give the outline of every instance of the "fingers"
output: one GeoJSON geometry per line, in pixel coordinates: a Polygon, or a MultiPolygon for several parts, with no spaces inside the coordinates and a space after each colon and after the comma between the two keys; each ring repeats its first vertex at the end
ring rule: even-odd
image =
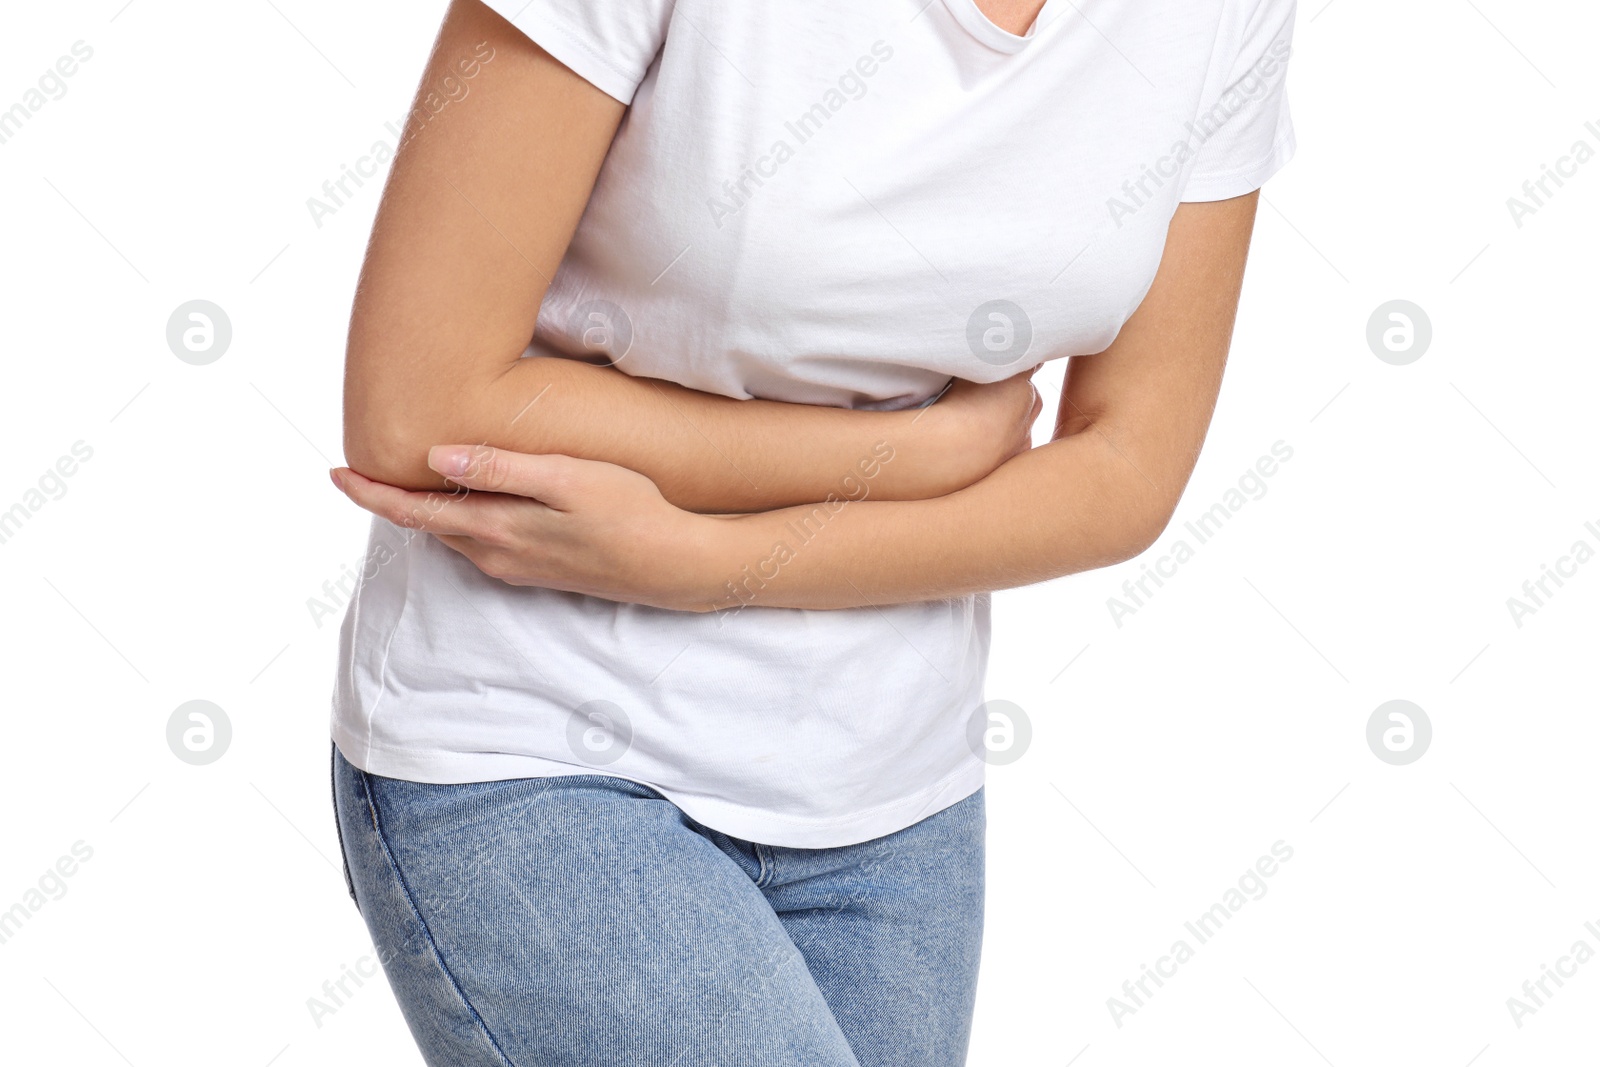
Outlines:
{"type": "Polygon", "coordinates": [[[499,549],[473,537],[447,534],[437,534],[435,539],[463,556],[487,576],[498,580],[510,582],[512,576],[502,553],[499,549]]]}
{"type": "Polygon", "coordinates": [[[372,480],[347,467],[331,469],[330,475],[335,485],[360,507],[400,527],[438,533],[453,533],[471,536],[483,526],[480,502],[469,498],[468,493],[413,492],[372,480]]]}
{"type": "Polygon", "coordinates": [[[559,454],[533,455],[498,449],[483,445],[442,445],[431,448],[428,461],[430,467],[453,482],[471,489],[520,496],[538,500],[553,508],[566,509],[572,501],[577,475],[586,461],[559,454]]]}

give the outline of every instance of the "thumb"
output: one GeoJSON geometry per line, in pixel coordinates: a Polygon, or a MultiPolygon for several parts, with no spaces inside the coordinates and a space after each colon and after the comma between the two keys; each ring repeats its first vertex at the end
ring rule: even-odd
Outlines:
{"type": "Polygon", "coordinates": [[[557,454],[528,454],[499,449],[484,445],[439,445],[429,449],[428,466],[452,482],[473,490],[509,494],[538,500],[553,508],[565,510],[576,491],[576,466],[582,462],[571,457],[557,454]]]}

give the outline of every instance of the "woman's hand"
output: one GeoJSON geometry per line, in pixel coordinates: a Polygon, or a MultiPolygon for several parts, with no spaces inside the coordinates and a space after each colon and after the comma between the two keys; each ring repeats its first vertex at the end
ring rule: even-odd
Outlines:
{"type": "MultiPolygon", "coordinates": [[[[905,470],[908,450],[921,462],[943,459],[946,478],[959,466],[974,483],[1031,448],[1031,426],[1042,405],[1028,372],[988,385],[958,380],[937,403],[943,410],[923,425],[913,448],[884,439],[841,475],[825,501],[767,512],[713,515],[691,512],[668,501],[649,477],[620,465],[559,454],[525,454],[483,445],[443,445],[429,449],[427,466],[461,491],[413,491],[372,480],[347,467],[330,471],[334,484],[359,506],[398,526],[430,533],[490,577],[510,585],[546,588],[671,610],[697,612],[733,609],[764,602],[774,606],[801,606],[778,594],[778,579],[822,550],[811,545],[839,539],[845,530],[818,538],[822,530],[845,525],[845,514],[899,516],[924,533],[947,525],[932,518],[944,502],[961,512],[973,509],[954,503],[971,486],[956,484],[938,497],[895,502],[882,492],[891,470],[905,470]]],[[[850,595],[817,607],[860,607],[873,601],[849,578],[850,595]]]]}
{"type": "MultiPolygon", "coordinates": [[[[731,548],[733,528],[723,518],[693,513],[669,503],[649,477],[619,465],[558,454],[526,454],[483,446],[449,445],[430,448],[427,466],[451,483],[471,492],[411,491],[368,478],[347,467],[330,471],[334,484],[361,507],[397,525],[430,533],[492,577],[512,585],[542,587],[676,610],[706,611],[716,606],[741,554],[731,548]]],[[[889,472],[899,475],[902,493],[907,481],[936,474],[943,486],[923,485],[928,498],[965,489],[1031,445],[1031,428],[1042,403],[1030,380],[1032,371],[983,386],[959,379],[929,410],[915,449],[917,471],[903,458],[896,463],[895,433],[841,474],[834,501],[876,496],[888,500],[889,472]]]]}
{"type": "Polygon", "coordinates": [[[958,379],[932,407],[933,413],[943,412],[950,420],[952,462],[960,463],[963,455],[970,467],[959,488],[964,488],[985,477],[999,466],[1032,446],[1032,428],[1042,409],[1042,398],[1031,381],[1039,366],[1027,371],[997,382],[984,384],[958,379]]]}
{"type": "Polygon", "coordinates": [[[905,501],[931,499],[961,491],[986,477],[1004,463],[1032,446],[1031,428],[1042,408],[1042,400],[1030,379],[1037,367],[1001,381],[983,384],[957,378],[937,400],[925,408],[880,412],[853,412],[866,432],[864,440],[887,442],[894,450],[896,462],[889,464],[873,490],[876,499],[905,501]]]}
{"type": "Polygon", "coordinates": [[[980,399],[1014,399],[1024,416],[1010,416],[1012,458],[966,489],[931,499],[896,501],[881,493],[883,470],[897,469],[900,445],[891,434],[852,470],[850,482],[827,503],[730,516],[699,516],[665,500],[651,479],[619,465],[552,454],[528,455],[460,445],[432,448],[428,464],[471,494],[412,493],[336,469],[334,479],[358,504],[400,525],[430,530],[485,572],[505,580],[678,610],[705,611],[748,605],[813,609],[857,608],[947,598],[1025,585],[1127,560],[1152,545],[1169,522],[1197,459],[1220,389],[1258,197],[1253,193],[1223,201],[1182,204],[1169,224],[1166,251],[1149,292],[1108,349],[1069,364],[1055,438],[1037,449],[1026,448],[1022,424],[1037,408],[1028,374],[990,386],[957,386],[921,416],[976,389],[980,399]],[[1083,413],[1093,413],[1094,432],[1082,432],[1083,413]]]}
{"type": "Polygon", "coordinates": [[[715,562],[707,551],[711,537],[722,525],[719,520],[687,512],[669,503],[646,476],[616,465],[555,454],[529,455],[480,446],[434,446],[427,457],[430,468],[472,493],[413,492],[368,479],[347,467],[330,471],[334,483],[361,507],[401,527],[424,530],[463,555],[487,575],[513,585],[542,587],[586,594],[610,600],[679,609],[704,604],[715,562]]]}

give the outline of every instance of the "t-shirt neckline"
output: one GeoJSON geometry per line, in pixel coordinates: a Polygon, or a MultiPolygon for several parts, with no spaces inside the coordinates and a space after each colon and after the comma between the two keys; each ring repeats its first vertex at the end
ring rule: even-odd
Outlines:
{"type": "Polygon", "coordinates": [[[946,7],[962,26],[981,43],[995,50],[1012,54],[1020,52],[1036,39],[1039,30],[1050,22],[1047,17],[1057,5],[1058,0],[1047,0],[1025,34],[1020,36],[1003,29],[990,20],[977,5],[976,0],[944,0],[946,7]]]}

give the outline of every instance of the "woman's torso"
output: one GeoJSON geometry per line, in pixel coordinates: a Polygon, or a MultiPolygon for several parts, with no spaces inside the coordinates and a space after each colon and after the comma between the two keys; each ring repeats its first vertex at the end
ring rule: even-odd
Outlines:
{"type": "MultiPolygon", "coordinates": [[[[573,241],[541,307],[534,351],[613,359],[621,370],[724,395],[863,408],[909,407],[932,398],[952,376],[994,382],[1043,360],[1104,350],[1150,287],[1177,200],[1221,124],[1258,120],[1208,110],[1236,73],[1234,57],[1254,21],[1293,4],[1189,1],[1093,3],[1085,16],[1064,0],[1049,0],[1025,38],[999,31],[970,0],[797,5],[678,0],[659,55],[639,86],[573,241]]],[[[841,845],[888,833],[971,793],[982,782],[983,760],[969,729],[981,706],[988,641],[988,597],[825,612],[755,606],[720,615],[686,614],[498,583],[440,544],[375,520],[362,585],[346,616],[333,730],[347,758],[370,772],[437,783],[601,770],[652,784],[701,821],[745,839],[800,846],[841,845]]],[[[604,15],[575,16],[573,33],[603,29],[604,15]]],[[[777,563],[750,560],[758,580],[777,563]]]]}

